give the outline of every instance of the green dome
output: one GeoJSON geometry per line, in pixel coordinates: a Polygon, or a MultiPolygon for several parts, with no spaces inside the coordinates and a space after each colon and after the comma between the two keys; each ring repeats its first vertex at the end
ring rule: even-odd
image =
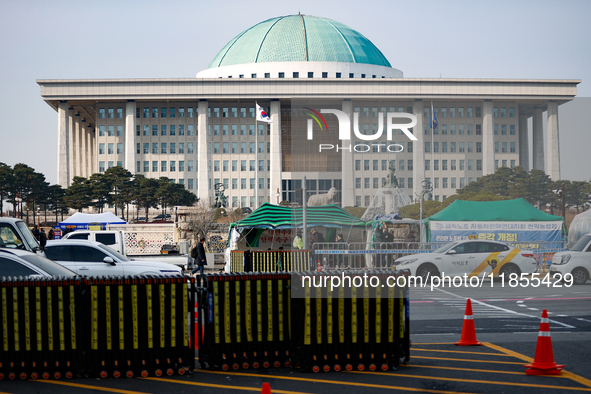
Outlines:
{"type": "Polygon", "coordinates": [[[375,45],[360,33],[343,24],[333,20],[319,17],[303,15],[291,15],[269,19],[259,23],[241,33],[229,42],[215,57],[208,68],[255,63],[304,61],[319,62],[339,62],[369,64],[380,66],[391,67],[390,63],[375,45]]]}

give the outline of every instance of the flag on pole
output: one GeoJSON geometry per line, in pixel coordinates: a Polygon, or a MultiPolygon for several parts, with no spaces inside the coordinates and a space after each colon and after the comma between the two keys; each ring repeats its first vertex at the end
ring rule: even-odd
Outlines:
{"type": "Polygon", "coordinates": [[[435,114],[433,108],[433,104],[431,101],[431,116],[430,125],[432,129],[436,129],[438,125],[438,122],[435,114]]]}
{"type": "Polygon", "coordinates": [[[261,106],[258,105],[258,103],[256,103],[256,107],[257,111],[256,121],[264,122],[268,123],[272,123],[272,121],[271,119],[261,106]]]}

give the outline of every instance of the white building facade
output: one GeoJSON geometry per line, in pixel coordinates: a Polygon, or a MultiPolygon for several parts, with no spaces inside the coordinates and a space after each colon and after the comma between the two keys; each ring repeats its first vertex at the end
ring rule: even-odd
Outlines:
{"type": "MultiPolygon", "coordinates": [[[[309,194],[324,192],[333,187],[340,191],[336,201],[343,206],[367,206],[393,165],[400,186],[413,198],[420,194],[421,182],[427,178],[433,182],[435,199],[442,200],[467,184],[502,167],[516,167],[544,170],[554,180],[560,179],[558,106],[576,97],[577,80],[424,79],[404,78],[365,37],[337,22],[321,18],[296,15],[262,22],[240,34],[221,50],[208,69],[199,73],[196,78],[176,79],[66,80],[38,80],[43,98],[58,114],[58,183],[67,188],[75,175],[86,177],[114,166],[121,166],[133,173],[155,178],[165,176],[183,185],[202,199],[212,198],[215,184],[223,184],[230,206],[256,208],[263,202],[277,203],[283,200],[301,202],[302,177],[307,177],[309,194]],[[302,103],[309,108],[337,108],[353,117],[357,112],[359,132],[369,136],[379,130],[379,117],[393,112],[415,114],[418,123],[411,130],[417,141],[412,141],[400,131],[388,142],[385,135],[377,142],[398,144],[396,152],[373,146],[370,150],[335,150],[304,160],[299,149],[304,141],[291,120],[302,103]],[[273,122],[268,124],[255,121],[255,101],[266,110],[273,122]],[[290,44],[294,34],[306,37],[300,49],[290,44]],[[430,130],[431,102],[438,121],[438,128],[430,130]],[[287,55],[277,48],[286,46],[287,55]]],[[[332,125],[337,119],[325,114],[330,132],[323,137],[328,143],[344,145],[332,125]]],[[[358,138],[351,141],[353,145],[363,141],[358,138]]]]}

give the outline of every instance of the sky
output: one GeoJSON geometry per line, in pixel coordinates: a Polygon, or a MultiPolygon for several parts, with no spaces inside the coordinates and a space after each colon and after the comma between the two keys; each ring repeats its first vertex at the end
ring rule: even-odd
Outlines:
{"type": "Polygon", "coordinates": [[[412,1],[320,1],[266,1],[168,1],[54,0],[50,1],[0,0],[0,161],[10,165],[24,163],[43,173],[50,184],[57,182],[57,113],[42,100],[37,79],[190,78],[205,68],[223,46],[240,32],[264,20],[277,16],[301,13],[335,19],[362,33],[378,47],[394,67],[404,72],[404,77],[447,78],[580,79],[576,101],[559,107],[562,179],[587,180],[591,178],[589,151],[591,144],[589,121],[585,117],[591,108],[591,54],[591,0],[547,1],[543,0],[485,1],[434,0],[412,1]]]}

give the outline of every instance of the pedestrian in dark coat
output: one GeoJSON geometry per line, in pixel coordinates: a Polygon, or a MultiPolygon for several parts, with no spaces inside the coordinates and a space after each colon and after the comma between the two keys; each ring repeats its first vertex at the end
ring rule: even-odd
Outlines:
{"type": "Polygon", "coordinates": [[[194,270],[193,268],[192,274],[196,273],[198,270],[201,276],[204,272],[204,267],[207,265],[205,249],[204,248],[205,237],[202,237],[196,247],[196,254],[195,263],[197,266],[194,270]]]}

